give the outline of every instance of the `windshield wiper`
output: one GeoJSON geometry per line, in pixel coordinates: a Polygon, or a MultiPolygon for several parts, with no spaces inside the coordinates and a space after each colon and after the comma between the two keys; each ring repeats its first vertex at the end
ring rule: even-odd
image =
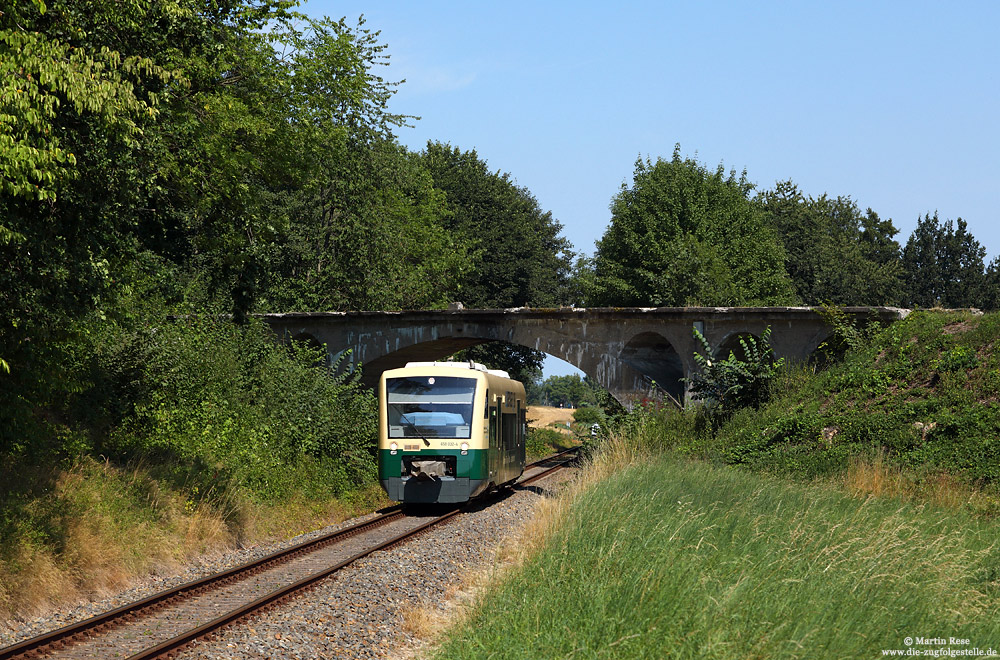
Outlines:
{"type": "Polygon", "coordinates": [[[399,405],[400,404],[389,404],[390,406],[395,408],[400,411],[400,421],[406,425],[424,442],[425,446],[432,446],[429,441],[407,417],[407,413],[403,412],[399,405]]]}

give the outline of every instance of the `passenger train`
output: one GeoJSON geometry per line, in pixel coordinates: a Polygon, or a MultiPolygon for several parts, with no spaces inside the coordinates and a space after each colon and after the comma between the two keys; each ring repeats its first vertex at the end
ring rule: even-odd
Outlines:
{"type": "Polygon", "coordinates": [[[449,503],[463,502],[492,489],[513,484],[524,471],[527,428],[524,386],[503,371],[491,370],[475,362],[411,362],[404,367],[383,372],[379,386],[379,473],[382,486],[392,500],[409,504],[449,503]]]}

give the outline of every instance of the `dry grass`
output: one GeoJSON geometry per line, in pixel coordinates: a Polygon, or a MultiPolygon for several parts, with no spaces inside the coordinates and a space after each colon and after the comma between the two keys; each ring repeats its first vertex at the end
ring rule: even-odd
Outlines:
{"type": "Polygon", "coordinates": [[[26,534],[15,548],[6,548],[0,556],[0,622],[45,614],[52,609],[102,597],[126,588],[151,574],[170,574],[199,556],[215,556],[244,545],[286,538],[364,513],[387,503],[377,483],[348,502],[334,501],[321,502],[294,501],[275,506],[263,506],[232,498],[193,502],[177,492],[165,491],[139,466],[126,471],[105,463],[87,462],[58,473],[51,491],[31,505],[40,520],[45,510],[60,512],[44,518],[58,536],[58,543],[39,543],[26,534]]]}
{"type": "Polygon", "coordinates": [[[873,460],[856,458],[852,459],[844,479],[844,486],[851,495],[864,497],[869,496],[900,497],[905,495],[907,490],[907,481],[899,469],[887,464],[880,454],[873,460]]]}
{"type": "Polygon", "coordinates": [[[402,610],[402,630],[413,638],[421,641],[412,647],[426,648],[432,640],[437,639],[459,619],[464,619],[468,606],[491,580],[495,569],[490,568],[469,572],[461,584],[454,586],[445,593],[443,599],[438,603],[421,603],[402,610]]]}
{"type": "Polygon", "coordinates": [[[559,427],[563,430],[567,429],[566,424],[573,422],[573,414],[576,410],[571,408],[562,408],[543,406],[529,406],[526,411],[526,415],[529,426],[533,428],[543,428],[555,426],[559,427]]]}
{"type": "Polygon", "coordinates": [[[995,505],[992,498],[973,487],[946,473],[938,473],[920,478],[888,463],[881,454],[873,458],[853,458],[843,479],[843,486],[849,494],[858,497],[883,497],[915,502],[924,502],[935,506],[953,509],[970,509],[974,511],[988,511],[995,505]]]}
{"type": "Polygon", "coordinates": [[[5,553],[7,561],[0,561],[0,617],[21,618],[45,613],[53,608],[100,597],[125,588],[142,576],[173,570],[199,553],[233,544],[234,536],[222,514],[202,506],[186,508],[180,496],[164,494],[139,468],[127,472],[91,461],[58,473],[51,492],[32,503],[37,515],[49,525],[58,542],[42,544],[27,536],[20,539],[17,547],[5,553]],[[146,492],[145,501],[136,503],[134,492],[146,492]],[[45,509],[60,512],[42,517],[45,509]],[[133,497],[122,495],[132,490],[133,497]]]}
{"type": "Polygon", "coordinates": [[[22,546],[12,553],[12,559],[6,562],[0,561],[0,607],[0,614],[8,615],[18,611],[27,615],[37,614],[77,596],[78,588],[71,575],[59,568],[52,556],[47,553],[39,553],[22,546]]]}
{"type": "Polygon", "coordinates": [[[252,506],[240,513],[241,518],[239,526],[242,531],[241,541],[246,542],[275,539],[283,539],[295,536],[394,504],[387,497],[378,483],[373,483],[352,495],[351,500],[337,500],[333,499],[321,501],[298,499],[283,502],[278,506],[252,506]]]}
{"type": "Polygon", "coordinates": [[[536,507],[534,513],[522,531],[518,542],[506,544],[500,554],[498,564],[509,567],[519,566],[545,544],[553,532],[561,526],[574,500],[591,487],[632,465],[649,458],[650,453],[635,442],[619,436],[608,439],[580,470],[575,478],[564,485],[557,497],[544,499],[536,507]]]}
{"type": "Polygon", "coordinates": [[[512,567],[499,564],[492,564],[488,567],[466,573],[461,583],[449,590],[440,603],[431,603],[421,602],[405,609],[401,613],[402,620],[401,629],[413,640],[407,645],[394,649],[390,656],[390,660],[413,660],[432,656],[434,648],[447,632],[457,626],[463,625],[470,617],[475,603],[480,594],[495,580],[501,579],[512,567]]]}

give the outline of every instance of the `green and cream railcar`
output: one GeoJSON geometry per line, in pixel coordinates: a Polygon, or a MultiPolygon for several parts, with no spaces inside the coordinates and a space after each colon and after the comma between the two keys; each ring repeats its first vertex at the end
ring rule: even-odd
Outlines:
{"type": "Polygon", "coordinates": [[[495,487],[513,483],[523,472],[525,462],[526,420],[525,393],[523,385],[502,371],[489,370],[479,364],[454,362],[407,363],[404,368],[389,370],[382,374],[379,387],[379,470],[381,483],[391,500],[407,503],[452,503],[465,501],[495,487]]]}

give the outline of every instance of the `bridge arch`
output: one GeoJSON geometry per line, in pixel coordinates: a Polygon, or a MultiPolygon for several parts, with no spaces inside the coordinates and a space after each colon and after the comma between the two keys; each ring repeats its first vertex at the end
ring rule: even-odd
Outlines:
{"type": "Polygon", "coordinates": [[[369,361],[362,361],[362,382],[375,387],[381,373],[387,369],[398,368],[408,362],[441,360],[461,350],[488,343],[503,343],[532,349],[562,360],[578,369],[624,403],[623,393],[613,389],[616,378],[621,369],[607,369],[607,356],[593,356],[572,346],[561,346],[539,340],[537,336],[526,337],[517,333],[503,334],[502,338],[498,338],[494,328],[465,328],[461,337],[438,337],[405,345],[369,361]]]}
{"type": "Polygon", "coordinates": [[[741,341],[752,339],[757,342],[761,340],[759,334],[751,332],[732,332],[724,338],[713,352],[712,359],[719,359],[723,360],[729,357],[731,352],[738,360],[744,360],[746,355],[741,341]]]}
{"type": "Polygon", "coordinates": [[[678,401],[683,401],[685,388],[682,380],[686,374],[680,354],[669,340],[658,332],[644,331],[631,337],[620,352],[620,359],[649,380],[650,385],[661,389],[678,401]]]}

